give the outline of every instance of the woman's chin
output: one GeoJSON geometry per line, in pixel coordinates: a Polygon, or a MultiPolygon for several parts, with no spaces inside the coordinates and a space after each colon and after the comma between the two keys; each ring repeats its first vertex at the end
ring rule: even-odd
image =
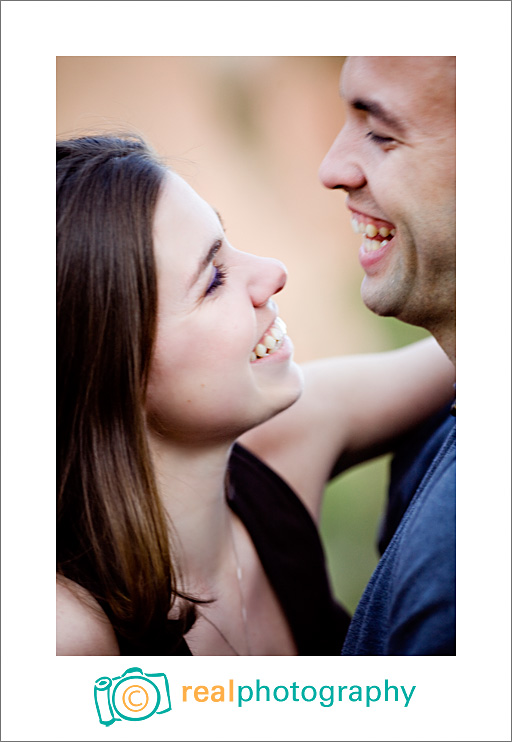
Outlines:
{"type": "Polygon", "coordinates": [[[302,370],[294,361],[290,369],[290,374],[287,378],[286,382],[275,386],[271,391],[272,403],[269,403],[268,412],[264,418],[259,422],[264,422],[289,408],[299,400],[302,395],[304,387],[304,378],[302,370]]]}

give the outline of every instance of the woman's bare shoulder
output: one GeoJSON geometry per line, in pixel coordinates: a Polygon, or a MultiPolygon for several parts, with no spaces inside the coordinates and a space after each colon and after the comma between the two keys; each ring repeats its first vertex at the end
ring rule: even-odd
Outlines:
{"type": "Polygon", "coordinates": [[[106,615],[97,602],[85,589],[74,582],[58,575],[56,592],[57,604],[57,655],[77,656],[94,655],[120,655],[119,649],[113,628],[106,615]]]}

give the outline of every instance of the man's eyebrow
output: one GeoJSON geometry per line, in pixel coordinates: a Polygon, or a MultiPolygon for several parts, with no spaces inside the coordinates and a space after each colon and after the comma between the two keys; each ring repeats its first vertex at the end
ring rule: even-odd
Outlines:
{"type": "Polygon", "coordinates": [[[398,134],[404,134],[406,127],[404,122],[387,111],[382,105],[375,101],[358,98],[349,103],[353,109],[367,112],[372,116],[386,125],[393,128],[398,134]]]}

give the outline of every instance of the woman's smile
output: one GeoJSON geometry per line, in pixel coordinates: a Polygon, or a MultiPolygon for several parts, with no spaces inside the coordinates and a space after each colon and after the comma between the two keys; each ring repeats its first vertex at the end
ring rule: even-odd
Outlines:
{"type": "Polygon", "coordinates": [[[280,317],[276,316],[271,326],[265,332],[252,351],[251,350],[250,361],[254,362],[277,352],[282,348],[286,334],[286,325],[280,317]]]}

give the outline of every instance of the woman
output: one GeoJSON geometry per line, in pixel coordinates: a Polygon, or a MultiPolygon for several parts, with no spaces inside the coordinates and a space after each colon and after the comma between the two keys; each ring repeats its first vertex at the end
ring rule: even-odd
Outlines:
{"type": "Polygon", "coordinates": [[[448,401],[451,394],[452,367],[431,341],[392,353],[311,363],[302,371],[292,360],[293,349],[272,297],[285,286],[286,272],[281,262],[236,251],[226,240],[219,217],[181,178],[167,169],[140,139],[133,137],[86,137],[57,144],[58,322],[58,440],[59,462],[58,548],[58,654],[229,654],[248,655],[339,654],[349,618],[332,598],[317,530],[323,488],[337,462],[347,466],[388,449],[392,440],[448,401]]]}

